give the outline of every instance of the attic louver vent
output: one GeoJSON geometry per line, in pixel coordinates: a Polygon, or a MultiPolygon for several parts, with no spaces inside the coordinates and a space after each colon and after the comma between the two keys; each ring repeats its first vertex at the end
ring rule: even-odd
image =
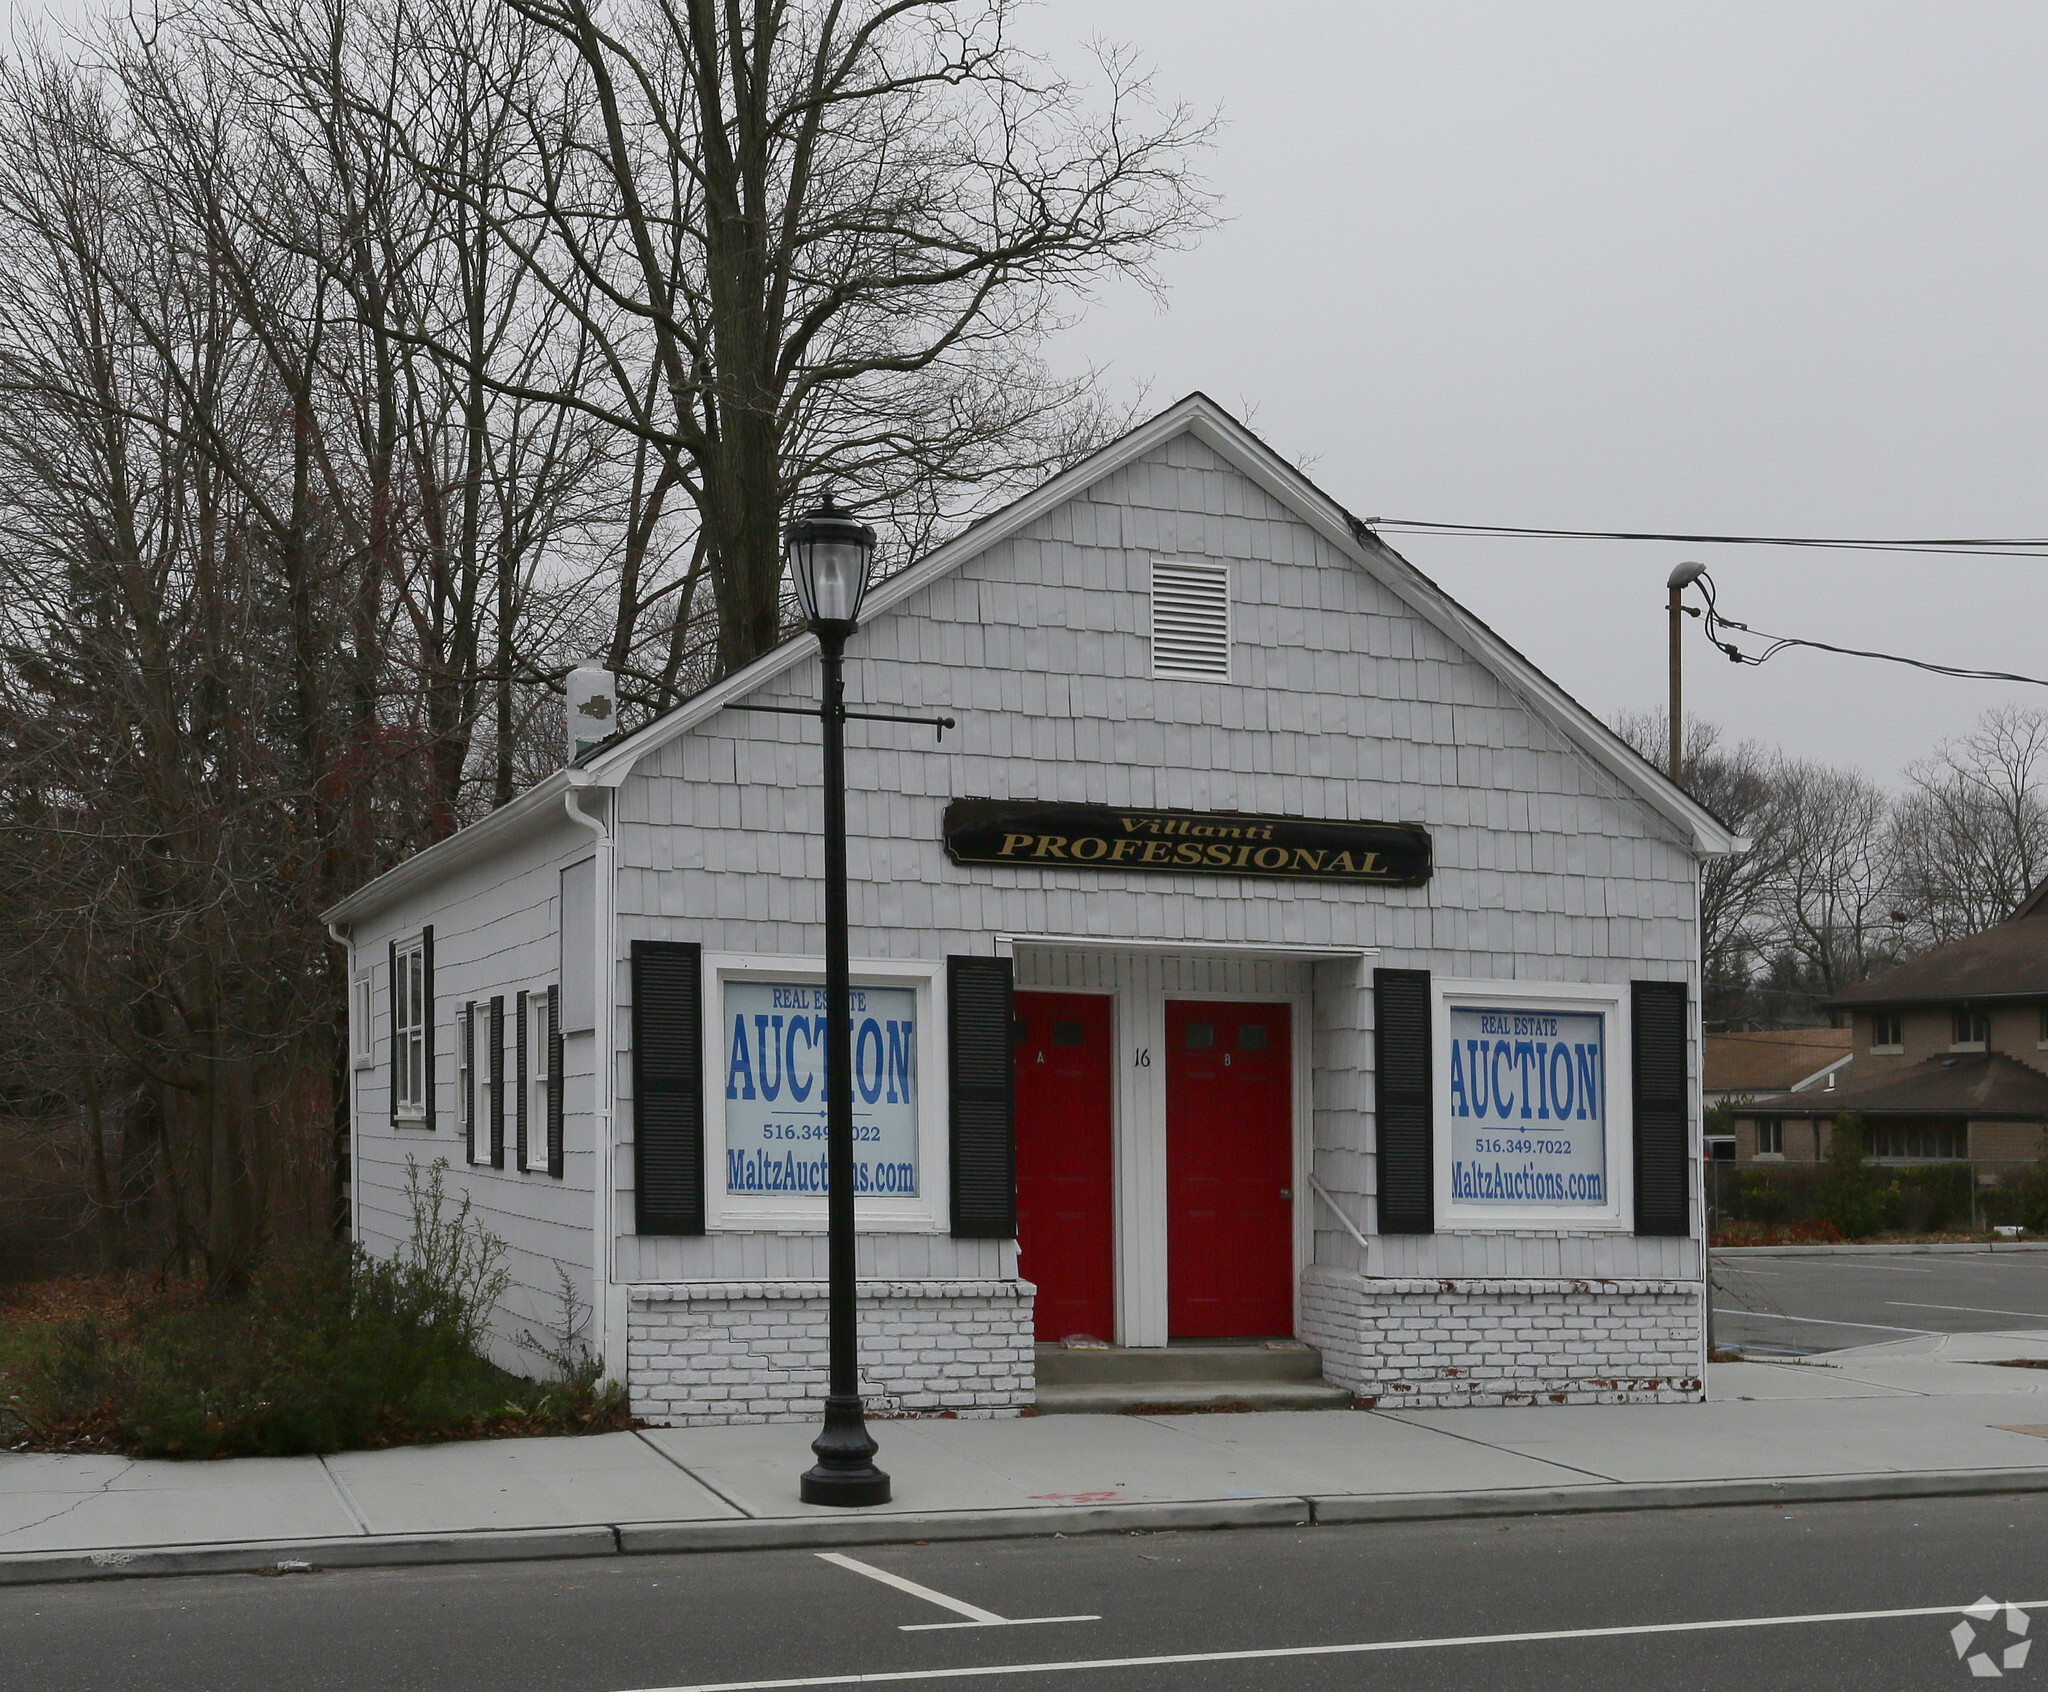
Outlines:
{"type": "Polygon", "coordinates": [[[1228,565],[1222,564],[1156,561],[1151,566],[1153,673],[1156,677],[1229,680],[1231,651],[1228,565]]]}

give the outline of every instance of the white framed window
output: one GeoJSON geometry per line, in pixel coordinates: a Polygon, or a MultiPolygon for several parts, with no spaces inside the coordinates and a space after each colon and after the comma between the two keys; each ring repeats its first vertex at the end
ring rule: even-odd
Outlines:
{"type": "Polygon", "coordinates": [[[1952,1049],[1962,1051],[1984,1051],[1988,1044],[1988,1015],[1985,1011],[1958,1006],[1953,1013],[1953,1034],[1952,1049]]]}
{"type": "Polygon", "coordinates": [[[1894,1011],[1880,1011],[1873,1014],[1871,1050],[1877,1053],[1898,1053],[1903,1051],[1902,1024],[1901,1013],[1894,1011]]]}
{"type": "Polygon", "coordinates": [[[426,1068],[428,1003],[426,953],[423,938],[398,946],[394,954],[396,973],[393,989],[393,1115],[408,1120],[423,1121],[427,1114],[427,1085],[426,1068]]]}
{"type": "Polygon", "coordinates": [[[352,1066],[358,1069],[369,1068],[374,1062],[373,1032],[374,1000],[372,976],[365,974],[352,979],[349,1012],[349,1035],[352,1066]]]}
{"type": "Polygon", "coordinates": [[[460,1097],[469,1161],[479,1167],[493,1164],[494,1099],[492,1055],[492,1002],[477,1001],[465,1004],[458,1021],[461,1078],[460,1097]]]}
{"type": "Polygon", "coordinates": [[[549,1168],[549,1108],[550,1086],[549,996],[546,987],[524,994],[525,1009],[523,1049],[524,1062],[517,1080],[524,1124],[524,1156],[521,1167],[528,1173],[547,1173],[549,1168]]]}
{"type": "Polygon", "coordinates": [[[1531,1229],[1627,1232],[1633,1225],[1633,1128],[1627,987],[1443,979],[1432,981],[1436,1078],[1435,1199],[1438,1230],[1531,1229]]]}
{"type": "Polygon", "coordinates": [[[1154,559],[1150,570],[1150,632],[1154,678],[1230,681],[1232,672],[1232,628],[1229,566],[1224,563],[1154,559]]]}
{"type": "MultiPolygon", "coordinates": [[[[704,1039],[707,1226],[715,1230],[788,1229],[823,1232],[826,1216],[823,1175],[825,1149],[823,969],[817,959],[706,954],[707,996],[704,1039]]],[[[863,1231],[945,1231],[946,1090],[923,1079],[945,1074],[942,1016],[944,964],[856,960],[851,973],[857,1217],[863,1231]]]]}
{"type": "Polygon", "coordinates": [[[1759,1121],[1756,1125],[1756,1154],[1760,1157],[1783,1157],[1783,1123],[1775,1121],[1759,1121]]]}

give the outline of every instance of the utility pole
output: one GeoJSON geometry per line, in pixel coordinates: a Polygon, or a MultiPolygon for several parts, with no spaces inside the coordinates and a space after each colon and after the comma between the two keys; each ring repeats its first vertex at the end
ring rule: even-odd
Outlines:
{"type": "Polygon", "coordinates": [[[1672,570],[1667,580],[1669,635],[1669,701],[1668,710],[1669,744],[1668,773],[1674,783],[1680,783],[1683,757],[1683,726],[1681,676],[1682,664],[1683,590],[1704,573],[1705,565],[1689,561],[1681,563],[1672,570]]]}

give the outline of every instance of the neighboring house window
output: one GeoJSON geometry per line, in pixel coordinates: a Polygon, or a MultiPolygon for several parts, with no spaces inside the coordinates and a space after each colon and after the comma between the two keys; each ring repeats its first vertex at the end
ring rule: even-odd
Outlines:
{"type": "Polygon", "coordinates": [[[1982,1049],[1988,1042],[1988,1014],[1980,1010],[1958,1008],[1953,1014],[1953,1042],[1956,1047],[1982,1049]]]}
{"type": "Polygon", "coordinates": [[[1903,1049],[1902,1017],[1896,1012],[1877,1012],[1873,1017],[1872,1050],[1903,1049]]]}
{"type": "Polygon", "coordinates": [[[393,999],[393,1115],[407,1120],[424,1120],[427,1113],[427,1019],[429,1012],[425,943],[416,941],[396,949],[393,999]]]}
{"type": "Polygon", "coordinates": [[[1231,674],[1231,627],[1228,565],[1224,564],[1154,560],[1151,579],[1151,635],[1153,676],[1163,678],[1229,681],[1231,674]]]}
{"type": "Polygon", "coordinates": [[[2039,1007],[2039,1028],[2038,1043],[2043,1046],[2048,1046],[2048,1003],[2039,1007]]]}
{"type": "Polygon", "coordinates": [[[1882,1158],[1915,1159],[1961,1159],[1967,1156],[1967,1125],[1952,1124],[1898,1124],[1867,1127],[1865,1131],[1865,1148],[1867,1155],[1882,1158]]]}
{"type": "Polygon", "coordinates": [[[1758,1122],[1756,1129],[1756,1150],[1759,1155],[1783,1155],[1783,1123],[1778,1121],[1758,1122]]]}

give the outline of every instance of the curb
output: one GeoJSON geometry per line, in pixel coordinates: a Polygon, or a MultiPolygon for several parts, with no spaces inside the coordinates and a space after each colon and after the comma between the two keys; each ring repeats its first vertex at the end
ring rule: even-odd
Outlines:
{"type": "Polygon", "coordinates": [[[1949,1471],[1688,1482],[1653,1482],[1444,1494],[1312,1497],[1315,1523],[1326,1524],[1631,1511],[1956,1496],[1961,1497],[2048,1491],[2048,1469],[1949,1471]]]}
{"type": "Polygon", "coordinates": [[[274,1572],[288,1559],[326,1568],[388,1567],[639,1554],[811,1548],[822,1546],[1415,1521],[2048,1492],[2048,1468],[2011,1470],[1940,1471],[1686,1482],[1616,1483],[1434,1494],[1321,1495],[844,1517],[752,1518],[694,1522],[256,1542],[147,1549],[0,1554],[0,1586],[173,1575],[274,1572]]]}
{"type": "Polygon", "coordinates": [[[130,1549],[0,1554],[0,1586],[113,1578],[218,1573],[274,1573],[283,1561],[300,1561],[322,1568],[398,1566],[616,1555],[619,1549],[616,1533],[608,1525],[549,1529],[467,1531],[420,1535],[388,1535],[130,1549]]]}
{"type": "Polygon", "coordinates": [[[1256,1498],[864,1516],[726,1520],[666,1525],[621,1526],[618,1531],[622,1551],[630,1553],[785,1548],[916,1541],[1068,1536],[1102,1533],[1309,1525],[1313,1517],[1308,1499],[1297,1496],[1256,1498]]]}
{"type": "Polygon", "coordinates": [[[2048,1251],[2048,1243],[2015,1241],[1994,1243],[1856,1244],[1824,1244],[1709,1247],[1709,1255],[1713,1258],[1732,1256],[1767,1256],[1798,1257],[1824,1255],[1977,1254],[2004,1254],[2048,1251]]]}

